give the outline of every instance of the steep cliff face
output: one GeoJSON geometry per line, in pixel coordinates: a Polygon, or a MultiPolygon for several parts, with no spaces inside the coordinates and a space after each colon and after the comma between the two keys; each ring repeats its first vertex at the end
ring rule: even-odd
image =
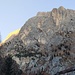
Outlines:
{"type": "MultiPolygon", "coordinates": [[[[29,19],[24,25],[21,29],[18,35],[10,41],[4,44],[1,49],[1,53],[5,56],[9,54],[11,54],[12,55],[14,60],[18,63],[20,67],[18,68],[22,69],[22,71],[29,75],[37,74],[40,72],[44,72],[45,74],[54,75],[59,73],[60,74],[65,74],[60,71],[63,71],[69,68],[74,69],[75,63],[75,32],[75,10],[67,9],[66,9],[62,6],[57,9],[58,8],[54,8],[52,11],[48,12],[38,12],[36,16],[29,19]]],[[[75,72],[66,73],[68,71],[64,72],[67,74],[65,75],[75,75],[75,72]]],[[[69,70],[71,71],[73,70],[69,70]]]]}
{"type": "Polygon", "coordinates": [[[73,27],[75,18],[74,16],[75,12],[74,10],[65,9],[65,8],[61,6],[62,7],[57,8],[59,9],[55,8],[50,12],[40,12],[37,14],[38,15],[28,20],[22,28],[19,35],[20,35],[20,37],[24,42],[24,44],[26,40],[27,42],[27,38],[29,42],[29,38],[33,40],[34,40],[34,38],[38,39],[38,42],[40,39],[41,42],[44,41],[43,43],[47,43],[48,39],[50,39],[51,35],[52,35],[59,30],[62,31],[66,30],[70,31],[71,30],[72,32],[72,28],[74,31],[74,25],[73,27]]]}

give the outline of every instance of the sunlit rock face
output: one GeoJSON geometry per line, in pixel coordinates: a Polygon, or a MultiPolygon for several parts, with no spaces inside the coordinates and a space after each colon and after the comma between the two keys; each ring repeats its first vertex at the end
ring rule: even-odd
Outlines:
{"type": "MultiPolygon", "coordinates": [[[[61,71],[65,70],[71,67],[74,67],[75,65],[75,10],[67,9],[61,6],[62,7],[56,8],[55,7],[52,11],[48,12],[38,12],[37,15],[29,19],[23,26],[19,32],[19,33],[16,37],[4,44],[3,45],[2,50],[1,50],[4,56],[11,54],[13,56],[13,60],[14,60],[19,64],[19,68],[28,75],[38,74],[39,72],[43,72],[47,75],[54,75],[58,73],[58,72],[63,73],[59,71],[61,71]]],[[[75,75],[74,71],[69,73],[66,73],[66,75],[75,75]]]]}
{"type": "Polygon", "coordinates": [[[8,34],[8,36],[1,42],[3,43],[7,42],[11,40],[16,36],[17,36],[20,30],[19,28],[18,30],[16,30],[8,34]]]}

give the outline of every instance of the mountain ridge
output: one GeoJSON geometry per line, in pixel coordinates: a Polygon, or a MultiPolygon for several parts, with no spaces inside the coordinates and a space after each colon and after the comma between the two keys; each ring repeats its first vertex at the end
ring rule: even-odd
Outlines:
{"type": "Polygon", "coordinates": [[[4,43],[11,38],[12,39],[16,36],[17,36],[20,30],[21,29],[18,29],[8,34],[8,36],[1,42],[4,43]]]}

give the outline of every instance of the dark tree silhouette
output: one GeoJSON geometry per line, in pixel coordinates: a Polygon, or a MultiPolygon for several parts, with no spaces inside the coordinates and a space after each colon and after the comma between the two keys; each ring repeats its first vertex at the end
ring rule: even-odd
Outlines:
{"type": "Polygon", "coordinates": [[[0,69],[0,75],[21,75],[23,73],[22,70],[19,69],[19,65],[16,63],[17,62],[13,60],[11,56],[12,55],[9,55],[1,59],[0,64],[1,62],[0,69]]]}
{"type": "MultiPolygon", "coordinates": [[[[12,70],[11,72],[12,61],[12,57],[10,55],[6,58],[5,62],[6,68],[6,74],[4,75],[11,75],[12,70]]],[[[15,73],[14,75],[16,75],[15,73]]]]}

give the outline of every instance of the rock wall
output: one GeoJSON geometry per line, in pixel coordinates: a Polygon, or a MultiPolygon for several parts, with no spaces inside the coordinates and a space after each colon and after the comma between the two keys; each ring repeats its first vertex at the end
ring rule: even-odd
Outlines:
{"type": "MultiPolygon", "coordinates": [[[[13,60],[14,60],[19,64],[19,68],[25,73],[28,75],[38,74],[39,75],[38,73],[43,72],[43,75],[58,75],[56,74],[61,73],[62,75],[62,71],[66,70],[66,73],[68,68],[73,67],[75,66],[75,48],[75,10],[67,9],[66,9],[62,6],[58,8],[54,8],[52,11],[48,12],[40,12],[35,16],[29,19],[24,25],[21,29],[19,33],[15,38],[8,42],[4,44],[1,48],[1,52],[4,56],[8,56],[6,55],[11,54],[13,56],[13,60]]],[[[75,74],[72,69],[72,72],[68,73],[65,74],[67,75],[75,75],[75,74]]]]}

